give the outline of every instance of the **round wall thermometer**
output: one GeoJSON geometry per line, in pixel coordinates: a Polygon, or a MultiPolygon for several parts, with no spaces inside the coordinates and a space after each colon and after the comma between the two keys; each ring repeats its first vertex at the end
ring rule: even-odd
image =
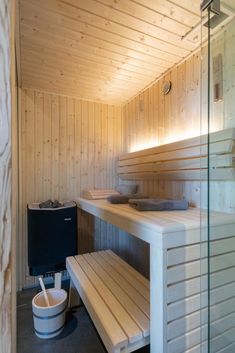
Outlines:
{"type": "Polygon", "coordinates": [[[172,87],[172,85],[171,81],[167,81],[165,82],[164,83],[162,89],[164,95],[168,94],[170,91],[172,87]]]}

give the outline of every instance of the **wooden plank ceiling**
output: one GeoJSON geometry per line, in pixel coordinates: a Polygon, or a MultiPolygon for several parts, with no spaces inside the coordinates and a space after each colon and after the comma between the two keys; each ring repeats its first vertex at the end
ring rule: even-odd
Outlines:
{"type": "Polygon", "coordinates": [[[21,67],[22,87],[34,88],[80,98],[114,104],[120,104],[131,98],[147,85],[195,50],[197,44],[182,39],[190,30],[200,22],[200,0],[20,0],[20,25],[21,67]]]}

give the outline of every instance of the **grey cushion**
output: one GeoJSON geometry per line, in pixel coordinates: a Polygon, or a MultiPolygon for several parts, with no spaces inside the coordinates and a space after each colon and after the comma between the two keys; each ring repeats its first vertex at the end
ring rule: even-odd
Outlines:
{"type": "Polygon", "coordinates": [[[138,186],[136,185],[120,184],[120,185],[116,187],[116,189],[120,194],[125,195],[136,194],[138,186]]]}
{"type": "Polygon", "coordinates": [[[144,199],[149,197],[143,194],[129,194],[127,195],[112,195],[107,198],[108,201],[113,204],[127,204],[130,199],[144,199]]]}

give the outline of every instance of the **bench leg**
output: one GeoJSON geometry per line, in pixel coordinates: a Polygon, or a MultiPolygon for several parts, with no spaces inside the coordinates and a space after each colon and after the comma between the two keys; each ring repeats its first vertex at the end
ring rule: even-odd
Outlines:
{"type": "Polygon", "coordinates": [[[75,307],[81,305],[81,300],[76,288],[74,285],[74,284],[70,278],[70,287],[69,292],[68,307],[70,308],[75,307]]]}

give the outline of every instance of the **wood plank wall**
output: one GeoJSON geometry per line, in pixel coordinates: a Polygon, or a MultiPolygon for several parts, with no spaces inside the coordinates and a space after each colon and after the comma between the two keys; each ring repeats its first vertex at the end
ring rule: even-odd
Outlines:
{"type": "MultiPolygon", "coordinates": [[[[200,55],[198,53],[171,71],[165,76],[133,99],[124,106],[124,137],[123,139],[126,143],[124,147],[125,152],[129,152],[183,139],[200,134],[200,55]],[[169,94],[164,96],[162,92],[162,85],[169,80],[172,82],[172,88],[169,94]]],[[[200,201],[200,192],[199,183],[183,182],[173,182],[155,181],[147,181],[139,182],[140,187],[143,192],[153,196],[158,195],[161,197],[179,197],[186,196],[198,205],[200,201]]]]}
{"type": "MultiPolygon", "coordinates": [[[[124,151],[129,152],[166,143],[171,142],[198,135],[207,131],[207,48],[203,48],[202,53],[199,52],[193,55],[179,66],[173,69],[158,81],[126,104],[123,109],[124,125],[124,151]],[[172,83],[172,91],[165,97],[162,92],[162,85],[169,79],[172,83]],[[200,91],[201,69],[202,71],[202,96],[200,91]],[[200,58],[202,54],[202,64],[200,58]],[[202,113],[200,119],[200,110],[202,113]]],[[[211,96],[212,111],[211,120],[211,131],[215,131],[230,127],[235,127],[235,84],[234,64],[235,44],[234,40],[235,32],[235,21],[233,21],[221,35],[212,41],[212,52],[213,56],[221,53],[223,57],[224,83],[224,96],[222,101],[214,103],[211,96]]],[[[181,198],[185,197],[194,205],[206,207],[206,183],[192,182],[183,182],[145,181],[139,182],[140,188],[143,192],[153,196],[181,198]]],[[[235,182],[231,181],[211,182],[211,192],[213,209],[231,212],[235,212],[235,182]]]]}
{"type": "MultiPolygon", "coordinates": [[[[70,200],[77,199],[86,188],[113,188],[117,184],[116,161],[122,150],[122,120],[121,107],[105,105],[41,92],[27,89],[20,89],[21,114],[20,121],[20,226],[18,246],[18,289],[33,284],[35,279],[28,276],[27,262],[26,205],[31,202],[37,202],[48,199],[70,200]]],[[[80,212],[78,225],[79,233],[79,253],[95,250],[111,248],[118,253],[122,253],[124,258],[128,258],[131,247],[134,253],[138,247],[137,240],[130,246],[132,237],[126,237],[115,228],[99,220],[95,220],[89,215],[80,212]]],[[[133,263],[140,261],[133,256],[133,263]]]]}
{"type": "Polygon", "coordinates": [[[14,175],[12,179],[12,163],[15,167],[15,160],[12,156],[12,129],[16,121],[16,112],[15,108],[16,104],[15,60],[14,47],[14,31],[15,1],[0,0],[0,127],[0,217],[0,306],[0,353],[6,353],[15,352],[16,332],[16,316],[15,291],[14,260],[15,256],[13,247],[16,228],[16,209],[13,203],[16,198],[12,197],[13,190],[17,192],[14,175]]]}

